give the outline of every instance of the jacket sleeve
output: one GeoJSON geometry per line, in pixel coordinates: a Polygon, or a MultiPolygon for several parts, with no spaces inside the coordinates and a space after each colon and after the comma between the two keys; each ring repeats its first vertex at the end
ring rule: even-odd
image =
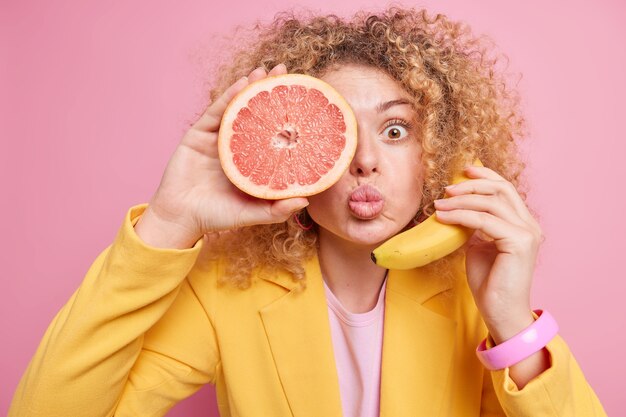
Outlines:
{"type": "MultiPolygon", "coordinates": [[[[593,390],[586,380],[581,369],[567,345],[559,334],[546,345],[550,358],[550,367],[529,382],[520,391],[509,375],[510,368],[494,371],[485,370],[481,411],[481,417],[492,417],[505,415],[509,417],[533,417],[537,416],[554,417],[606,417],[606,413],[593,390]]],[[[487,348],[494,347],[492,339],[487,337],[487,348]]],[[[533,312],[535,318],[539,317],[533,312]]]]}
{"type": "Polygon", "coordinates": [[[192,394],[203,384],[212,380],[215,366],[209,359],[193,359],[182,353],[184,345],[188,346],[190,335],[195,335],[198,344],[211,342],[212,328],[186,277],[195,263],[203,244],[202,238],[192,248],[183,250],[154,248],[144,244],[134,231],[134,226],[147,206],[143,204],[129,209],[113,244],[104,250],[92,264],[80,286],[53,319],[17,387],[9,412],[9,417],[38,416],[161,416],[178,400],[192,394]],[[194,317],[186,323],[178,322],[178,327],[173,327],[171,317],[194,317]],[[163,335],[163,331],[172,332],[176,342],[167,344],[163,335]]]}

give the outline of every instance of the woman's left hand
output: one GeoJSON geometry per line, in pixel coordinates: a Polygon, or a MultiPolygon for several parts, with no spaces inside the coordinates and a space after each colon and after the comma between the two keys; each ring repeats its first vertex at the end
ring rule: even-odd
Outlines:
{"type": "Polygon", "coordinates": [[[443,223],[458,224],[477,230],[467,244],[466,265],[468,283],[478,308],[494,341],[500,343],[520,332],[534,321],[530,304],[530,293],[538,251],[543,239],[542,230],[513,185],[491,169],[478,166],[465,167],[465,175],[470,179],[446,188],[447,198],[435,201],[437,219],[443,223]]]}

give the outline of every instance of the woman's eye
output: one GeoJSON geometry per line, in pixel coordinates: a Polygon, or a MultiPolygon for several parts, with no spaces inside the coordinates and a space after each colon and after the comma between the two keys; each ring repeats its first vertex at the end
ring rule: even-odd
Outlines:
{"type": "Polygon", "coordinates": [[[384,130],[383,134],[387,139],[391,139],[396,140],[401,139],[407,136],[409,134],[408,133],[407,129],[403,126],[398,124],[395,124],[388,127],[384,130]]]}

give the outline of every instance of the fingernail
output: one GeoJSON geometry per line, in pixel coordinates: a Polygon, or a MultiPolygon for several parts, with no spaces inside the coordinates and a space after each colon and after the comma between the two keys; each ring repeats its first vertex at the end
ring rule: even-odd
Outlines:
{"type": "Polygon", "coordinates": [[[305,208],[309,205],[309,201],[306,199],[302,202],[306,203],[302,205],[295,210],[300,210],[305,208]]]}
{"type": "Polygon", "coordinates": [[[443,187],[447,190],[451,189],[455,187],[455,184],[453,184],[443,187]]]}

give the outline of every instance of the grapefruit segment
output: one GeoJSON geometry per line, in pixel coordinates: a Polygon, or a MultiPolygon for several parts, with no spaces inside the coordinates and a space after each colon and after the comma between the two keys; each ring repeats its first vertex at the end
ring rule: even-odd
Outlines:
{"type": "Polygon", "coordinates": [[[333,87],[321,80],[308,75],[296,74],[287,74],[267,77],[250,84],[237,94],[228,105],[222,118],[218,138],[218,153],[223,170],[232,183],[247,194],[266,199],[279,199],[312,195],[325,190],[337,182],[347,169],[356,151],[357,137],[356,119],[349,105],[333,87]]]}

